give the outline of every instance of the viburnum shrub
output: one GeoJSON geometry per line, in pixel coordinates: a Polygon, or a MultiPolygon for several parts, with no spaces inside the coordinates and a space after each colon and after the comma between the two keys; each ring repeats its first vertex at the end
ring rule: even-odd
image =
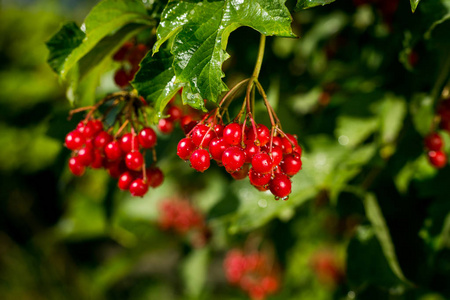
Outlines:
{"type": "Polygon", "coordinates": [[[76,109],[71,112],[70,116],[75,113],[88,110],[85,118],[79,123],[75,129],[67,134],[65,140],[65,146],[73,152],[69,161],[69,169],[75,176],[82,176],[87,167],[95,169],[105,169],[110,176],[118,180],[118,187],[122,190],[128,190],[132,196],[144,196],[148,191],[149,187],[155,188],[161,185],[164,179],[162,171],[156,165],[156,155],[155,148],[157,141],[157,136],[154,130],[143,122],[146,117],[145,113],[141,108],[146,105],[145,100],[131,92],[122,91],[108,96],[91,107],[76,109]],[[147,153],[149,153],[153,163],[149,165],[147,153]],[[108,124],[109,117],[113,118],[112,124],[108,124]],[[117,110],[113,117],[112,112],[117,110]]]}
{"type": "Polygon", "coordinates": [[[239,249],[232,249],[227,253],[223,263],[226,277],[229,283],[237,286],[248,294],[251,299],[256,300],[263,300],[267,296],[275,293],[280,288],[280,277],[273,257],[264,252],[257,251],[245,252],[239,249]]]}

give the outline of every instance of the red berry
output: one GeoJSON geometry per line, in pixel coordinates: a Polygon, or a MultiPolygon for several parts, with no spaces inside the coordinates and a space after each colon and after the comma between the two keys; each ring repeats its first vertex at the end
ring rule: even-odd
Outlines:
{"type": "Polygon", "coordinates": [[[210,164],[210,156],[208,152],[204,149],[201,149],[201,148],[194,151],[191,156],[190,159],[191,166],[196,170],[200,172],[203,172],[209,168],[210,164]]]}
{"type": "Polygon", "coordinates": [[[435,132],[430,134],[425,137],[425,145],[428,150],[438,151],[442,149],[443,143],[442,137],[437,133],[435,132]]]}
{"type": "Polygon", "coordinates": [[[81,176],[83,175],[85,171],[85,167],[81,162],[79,158],[80,157],[73,157],[69,159],[69,168],[72,173],[76,176],[81,176]]]}
{"type": "Polygon", "coordinates": [[[120,144],[121,150],[125,153],[132,152],[130,151],[135,151],[139,150],[139,143],[138,138],[137,136],[132,134],[133,133],[125,133],[120,139],[120,144]]]}
{"type": "Polygon", "coordinates": [[[242,130],[241,126],[237,123],[230,123],[224,128],[223,135],[224,141],[231,145],[237,145],[241,142],[242,134],[242,130]]]}
{"type": "Polygon", "coordinates": [[[137,178],[139,179],[135,179],[131,184],[130,183],[129,190],[132,196],[137,196],[141,197],[145,195],[146,194],[148,190],[148,186],[146,182],[145,183],[143,179],[137,178]]]}
{"type": "Polygon", "coordinates": [[[277,137],[273,137],[273,141],[272,144],[273,146],[277,146],[281,148],[282,150],[282,139],[280,137],[276,136],[277,137]]]}
{"type": "Polygon", "coordinates": [[[90,167],[94,169],[99,169],[103,167],[104,159],[103,154],[102,156],[102,151],[98,149],[95,149],[93,153],[94,154],[94,158],[91,163],[90,167]]]}
{"type": "Polygon", "coordinates": [[[94,158],[94,153],[92,147],[89,147],[87,146],[79,150],[77,156],[81,164],[85,166],[89,166],[93,161],[95,157],[94,158]]]}
{"type": "MultiPolygon", "coordinates": [[[[261,124],[257,124],[256,128],[257,138],[258,136],[259,145],[262,146],[266,145],[270,140],[270,131],[265,125],[261,124]]],[[[248,139],[254,141],[256,140],[255,134],[252,126],[251,128],[250,126],[248,134],[248,139]]]]}
{"type": "Polygon", "coordinates": [[[129,188],[131,184],[135,179],[131,172],[127,171],[123,173],[122,173],[119,178],[118,181],[118,187],[122,190],[129,190],[129,188]]]}
{"type": "Polygon", "coordinates": [[[142,155],[139,151],[133,151],[128,153],[127,153],[125,157],[125,161],[127,168],[134,171],[138,171],[142,169],[142,166],[144,162],[144,159],[142,155]]]}
{"type": "Polygon", "coordinates": [[[250,140],[246,140],[245,142],[245,146],[246,146],[244,150],[246,154],[246,162],[250,164],[254,155],[260,152],[260,147],[256,145],[255,146],[255,141],[250,140]]]}
{"type": "Polygon", "coordinates": [[[213,159],[217,161],[221,161],[223,153],[230,145],[225,142],[223,138],[215,138],[213,139],[212,139],[209,145],[209,151],[213,159]]]}
{"type": "Polygon", "coordinates": [[[245,152],[240,148],[236,146],[234,146],[227,148],[223,153],[222,158],[222,162],[227,172],[231,173],[234,172],[238,171],[244,164],[246,159],[245,154],[245,152]]]}
{"type": "Polygon", "coordinates": [[[92,126],[94,131],[94,135],[96,135],[102,131],[103,131],[103,123],[99,120],[92,120],[91,123],[92,121],[92,126]]]}
{"type": "Polygon", "coordinates": [[[260,153],[255,154],[252,159],[252,166],[255,171],[263,174],[268,173],[272,170],[273,166],[273,163],[271,158],[267,153],[263,152],[258,152],[260,153]]]}
{"type": "Polygon", "coordinates": [[[179,141],[177,148],[177,154],[180,158],[184,160],[188,160],[193,152],[196,148],[195,144],[194,144],[190,138],[184,138],[179,141]]]}
{"type": "Polygon", "coordinates": [[[257,172],[252,168],[251,168],[248,175],[250,180],[250,183],[255,186],[258,187],[267,185],[270,181],[271,179],[271,175],[270,173],[262,174],[257,172]]]}
{"type": "Polygon", "coordinates": [[[117,160],[123,157],[123,153],[120,146],[118,141],[113,141],[109,143],[108,143],[105,148],[105,153],[106,157],[110,160],[117,160]]]}
{"type": "Polygon", "coordinates": [[[106,168],[109,174],[112,178],[119,178],[120,175],[126,171],[126,167],[123,161],[124,160],[117,160],[113,161],[106,161],[105,164],[105,170],[106,168]]]}
{"type": "Polygon", "coordinates": [[[447,157],[445,153],[441,151],[429,151],[428,154],[428,158],[430,162],[434,167],[439,168],[443,168],[447,163],[447,157]]]}
{"type": "Polygon", "coordinates": [[[82,121],[77,125],[77,129],[80,133],[84,134],[83,135],[86,139],[90,139],[93,138],[98,131],[98,126],[92,121],[90,121],[86,122],[86,124],[82,121]]]}
{"type": "Polygon", "coordinates": [[[157,140],[157,136],[155,132],[152,128],[147,127],[145,128],[144,128],[140,131],[138,136],[138,140],[140,144],[143,148],[148,148],[146,149],[153,148],[156,144],[157,140]]]}
{"type": "Polygon", "coordinates": [[[158,128],[162,133],[167,134],[171,133],[173,131],[174,127],[174,123],[171,121],[167,119],[160,119],[158,124],[158,128]]]}
{"type": "Polygon", "coordinates": [[[129,77],[126,71],[122,68],[116,71],[114,75],[114,81],[118,87],[119,86],[121,88],[128,86],[129,82],[129,77]]]}
{"type": "Polygon", "coordinates": [[[162,171],[157,167],[153,167],[146,170],[146,173],[148,184],[150,187],[155,188],[159,186],[163,183],[164,179],[164,175],[162,171]]]}
{"type": "Polygon", "coordinates": [[[115,61],[119,61],[119,62],[124,60],[126,56],[129,51],[133,46],[134,45],[130,42],[126,42],[113,56],[113,60],[115,61]]]}
{"type": "Polygon", "coordinates": [[[187,134],[196,126],[197,122],[193,120],[191,116],[190,115],[186,115],[180,118],[180,125],[183,130],[184,133],[187,134]]]}
{"type": "Polygon", "coordinates": [[[77,150],[81,148],[82,148],[85,143],[85,139],[84,137],[79,131],[75,130],[70,132],[66,135],[65,142],[66,147],[71,150],[77,150]]]}
{"type": "Polygon", "coordinates": [[[269,275],[262,278],[261,283],[262,288],[268,293],[273,293],[278,290],[279,284],[278,280],[273,276],[271,275],[269,275]]]}
{"type": "MultiPolygon", "coordinates": [[[[278,165],[279,165],[283,158],[283,151],[281,147],[277,146],[273,146],[272,148],[272,152],[270,154],[272,159],[273,165],[274,167],[278,165]]],[[[270,147],[265,146],[268,148],[270,147]]]]}
{"type": "Polygon", "coordinates": [[[193,129],[192,136],[192,140],[195,145],[199,147],[206,148],[208,148],[210,141],[214,138],[215,134],[213,130],[209,127],[203,124],[199,124],[193,129]]]}
{"type": "Polygon", "coordinates": [[[214,132],[215,132],[217,137],[221,137],[223,136],[224,126],[225,125],[220,124],[216,124],[214,127],[214,132]]]}
{"type": "Polygon", "coordinates": [[[112,141],[112,139],[113,139],[111,135],[105,131],[102,131],[98,133],[94,140],[94,143],[95,147],[103,150],[108,143],[112,141]]]}
{"type": "Polygon", "coordinates": [[[286,198],[291,192],[291,182],[288,176],[287,176],[283,174],[275,174],[274,178],[270,181],[269,186],[271,193],[277,198],[286,198]]]}
{"type": "Polygon", "coordinates": [[[168,120],[173,121],[179,120],[182,117],[183,113],[183,112],[179,107],[175,106],[172,106],[168,108],[167,113],[169,115],[168,120]]]}
{"type": "Polygon", "coordinates": [[[241,180],[247,177],[249,172],[249,169],[250,167],[248,163],[245,163],[241,169],[236,172],[231,173],[231,176],[236,180],[241,180]]]}
{"type": "Polygon", "coordinates": [[[292,176],[296,174],[301,170],[302,164],[300,157],[290,154],[291,155],[286,155],[280,165],[281,168],[284,173],[289,176],[292,176]]]}

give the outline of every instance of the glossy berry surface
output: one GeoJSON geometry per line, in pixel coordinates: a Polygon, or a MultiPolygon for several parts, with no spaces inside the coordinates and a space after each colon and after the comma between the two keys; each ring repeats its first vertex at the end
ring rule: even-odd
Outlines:
{"type": "Polygon", "coordinates": [[[71,150],[77,150],[81,148],[82,148],[85,143],[85,139],[83,135],[79,131],[75,130],[73,130],[66,135],[65,142],[66,147],[71,150]]]}
{"type": "Polygon", "coordinates": [[[222,156],[222,162],[227,172],[235,172],[239,170],[244,164],[246,160],[245,153],[242,149],[236,146],[235,146],[227,148],[223,153],[222,156]]]}
{"type": "Polygon", "coordinates": [[[191,166],[196,170],[200,172],[204,172],[206,170],[210,167],[210,156],[208,152],[204,149],[196,149],[192,154],[189,160],[190,160],[191,166]]]}
{"type": "Polygon", "coordinates": [[[153,168],[148,168],[146,171],[147,179],[149,187],[155,188],[159,186],[163,183],[164,179],[164,175],[162,171],[157,167],[151,167],[153,168]]]}
{"type": "Polygon", "coordinates": [[[142,155],[139,151],[133,151],[128,153],[127,153],[125,157],[125,161],[127,168],[134,171],[138,171],[142,169],[142,164],[143,166],[144,159],[142,155]]]}
{"type": "Polygon", "coordinates": [[[241,126],[237,123],[230,123],[224,128],[223,133],[223,137],[225,141],[226,142],[231,145],[237,145],[240,143],[242,136],[242,130],[241,126]]]}
{"type": "Polygon", "coordinates": [[[104,149],[107,144],[113,140],[113,138],[111,135],[104,131],[102,131],[95,137],[94,142],[94,146],[97,148],[104,149]]]}
{"type": "Polygon", "coordinates": [[[131,184],[135,179],[131,172],[127,171],[123,173],[122,173],[119,178],[118,181],[118,187],[122,190],[129,190],[129,188],[131,184]]]}
{"type": "Polygon", "coordinates": [[[440,151],[429,151],[428,154],[428,158],[431,164],[436,168],[443,168],[447,163],[447,156],[444,152],[440,151]]]}
{"type": "Polygon", "coordinates": [[[133,133],[125,133],[120,139],[120,144],[121,150],[125,153],[127,153],[133,151],[139,150],[139,143],[138,138],[137,136],[132,134],[133,133]]]}
{"type": "Polygon", "coordinates": [[[250,183],[255,186],[263,186],[267,185],[270,181],[271,179],[271,175],[270,173],[262,174],[257,172],[252,168],[251,168],[248,175],[249,177],[250,183]]]}
{"type": "Polygon", "coordinates": [[[225,142],[223,138],[216,138],[212,139],[209,145],[209,151],[213,159],[217,161],[222,161],[222,157],[223,153],[226,149],[230,147],[230,145],[225,142]]]}
{"type": "Polygon", "coordinates": [[[69,159],[69,168],[73,175],[74,174],[76,176],[81,176],[83,175],[85,171],[85,167],[80,161],[78,157],[73,157],[69,159]]]}
{"type": "Polygon", "coordinates": [[[256,154],[255,154],[252,159],[252,165],[254,170],[259,173],[263,174],[268,173],[272,170],[273,164],[271,157],[266,153],[264,152],[260,152],[256,154]]]}
{"type": "Polygon", "coordinates": [[[117,160],[123,157],[123,152],[118,141],[113,141],[109,143],[108,143],[105,148],[105,153],[106,157],[110,160],[117,160]]]}
{"type": "Polygon", "coordinates": [[[146,182],[145,183],[143,179],[136,179],[130,184],[129,189],[129,190],[132,196],[141,197],[145,195],[146,194],[148,190],[148,186],[146,182]]]}
{"type": "Polygon", "coordinates": [[[143,148],[147,148],[148,149],[153,148],[156,144],[157,140],[157,136],[155,132],[152,128],[146,127],[141,130],[138,135],[138,139],[139,143],[143,148]]]}
{"type": "Polygon", "coordinates": [[[280,198],[284,198],[288,196],[291,192],[291,182],[288,176],[287,176],[283,174],[275,174],[274,178],[270,181],[269,186],[271,193],[276,197],[280,198]]]}
{"type": "Polygon", "coordinates": [[[192,140],[195,145],[204,148],[208,148],[210,141],[214,138],[215,134],[215,132],[209,127],[205,125],[201,124],[196,126],[193,130],[192,136],[192,140]]]}
{"type": "Polygon", "coordinates": [[[302,162],[300,158],[295,156],[291,154],[284,157],[283,161],[279,164],[282,170],[285,174],[289,176],[293,176],[299,172],[301,170],[302,166],[302,162]]]}
{"type": "Polygon", "coordinates": [[[158,128],[162,133],[167,134],[171,133],[174,129],[174,124],[171,120],[167,119],[160,119],[158,124],[158,128]]]}
{"type": "Polygon", "coordinates": [[[188,160],[192,154],[195,149],[196,149],[196,145],[192,142],[192,139],[188,138],[182,138],[178,144],[177,149],[177,154],[180,158],[184,160],[188,160]]]}
{"type": "Polygon", "coordinates": [[[443,141],[441,136],[437,133],[432,133],[425,137],[424,143],[425,141],[425,146],[428,150],[437,151],[441,150],[443,145],[443,141]]]}

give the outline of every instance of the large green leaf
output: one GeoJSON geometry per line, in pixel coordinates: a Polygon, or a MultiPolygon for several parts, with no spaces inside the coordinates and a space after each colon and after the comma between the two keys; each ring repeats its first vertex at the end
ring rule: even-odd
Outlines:
{"type": "Polygon", "coordinates": [[[367,193],[364,199],[364,205],[367,217],[370,221],[373,227],[374,232],[381,246],[384,255],[388,262],[389,266],[393,272],[398,278],[404,282],[408,282],[404,276],[398,262],[395,252],[394,246],[391,239],[389,231],[382,213],[380,208],[374,195],[370,193],[367,193]]]}
{"type": "Polygon", "coordinates": [[[182,86],[181,83],[175,83],[175,74],[172,67],[173,57],[167,49],[152,56],[149,52],[141,63],[141,66],[132,83],[133,87],[137,89],[140,95],[141,95],[149,101],[154,103],[155,110],[157,113],[153,121],[156,122],[162,115],[164,108],[170,100],[182,86]]]}
{"type": "Polygon", "coordinates": [[[285,0],[256,0],[240,1],[236,0],[214,1],[189,1],[171,0],[163,12],[162,19],[157,31],[158,40],[154,47],[154,52],[157,52],[161,45],[170,38],[174,37],[172,49],[174,56],[173,66],[178,82],[184,82],[193,96],[198,94],[203,98],[216,102],[220,94],[227,89],[221,79],[224,75],[221,69],[222,64],[228,57],[226,50],[229,34],[241,26],[248,26],[265,35],[274,35],[288,37],[294,37],[290,27],[291,18],[288,10],[284,5],[285,0]]]}
{"type": "Polygon", "coordinates": [[[329,4],[335,1],[336,0],[298,0],[296,7],[296,10],[305,9],[321,5],[323,6],[324,5],[329,4]]]}
{"type": "Polygon", "coordinates": [[[104,58],[105,54],[115,50],[122,43],[123,39],[128,38],[130,33],[154,24],[154,22],[149,16],[142,1],[134,0],[127,1],[123,0],[104,0],[94,7],[88,16],[86,17],[85,22],[82,26],[82,30],[85,32],[85,36],[81,44],[77,47],[63,60],[57,61],[62,64],[53,68],[59,70],[61,76],[65,78],[71,69],[84,57],[91,52],[94,56],[86,61],[82,72],[85,73],[92,65],[92,63],[98,62],[98,58],[104,58]],[[119,34],[105,41],[102,40],[113,34],[119,34]],[[116,47],[112,47],[115,41],[116,47]]]}
{"type": "Polygon", "coordinates": [[[55,72],[60,73],[66,59],[74,49],[78,47],[82,42],[85,37],[85,33],[79,29],[79,28],[74,22],[70,22],[62,26],[62,27],[46,44],[49,50],[49,56],[47,61],[50,66],[55,72]]]}

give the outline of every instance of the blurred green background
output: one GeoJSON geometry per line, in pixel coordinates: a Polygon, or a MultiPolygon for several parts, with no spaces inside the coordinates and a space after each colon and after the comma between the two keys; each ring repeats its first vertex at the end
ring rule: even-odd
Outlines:
{"type": "MultiPolygon", "coordinates": [[[[234,181],[220,168],[214,166],[205,174],[196,173],[176,156],[175,147],[184,134],[178,128],[171,136],[161,136],[157,149],[161,167],[166,176],[164,185],[141,198],[133,198],[117,189],[116,184],[103,171],[89,170],[82,178],[75,178],[66,167],[70,152],[63,147],[64,136],[74,128],[82,116],[67,120],[71,107],[66,98],[66,88],[46,63],[48,52],[44,44],[65,22],[75,20],[79,25],[97,1],[0,1],[0,293],[2,299],[159,299],[249,299],[246,294],[226,282],[222,264],[226,252],[255,238],[261,241],[261,249],[272,249],[282,271],[281,290],[268,299],[414,299],[431,300],[450,299],[450,167],[438,171],[430,166],[424,153],[423,140],[434,114],[433,96],[439,95],[448,78],[450,22],[441,15],[450,12],[446,1],[424,1],[413,16],[408,1],[400,1],[395,9],[385,7],[385,1],[367,1],[364,5],[342,0],[328,6],[293,13],[293,28],[300,39],[269,38],[260,79],[287,132],[297,134],[304,149],[303,170],[293,178],[293,194],[287,202],[275,201],[271,195],[257,192],[246,181],[234,181]],[[188,238],[158,228],[159,203],[173,197],[187,197],[205,216],[213,236],[207,246],[194,248],[188,238]],[[442,18],[441,23],[429,32],[430,26],[442,18]],[[411,62],[411,51],[419,58],[411,62]],[[322,269],[314,262],[325,261],[322,269]],[[436,87],[442,75],[446,80],[436,87]]],[[[258,33],[242,27],[231,35],[227,50],[232,57],[224,65],[228,86],[251,74],[258,47],[258,33]]],[[[97,97],[113,91],[112,73],[108,72],[102,78],[97,97]]],[[[269,123],[260,102],[255,109],[259,122],[269,123]]],[[[443,132],[447,154],[450,148],[450,137],[443,132]]],[[[288,0],[287,6],[292,9],[296,3],[288,0]]]]}

